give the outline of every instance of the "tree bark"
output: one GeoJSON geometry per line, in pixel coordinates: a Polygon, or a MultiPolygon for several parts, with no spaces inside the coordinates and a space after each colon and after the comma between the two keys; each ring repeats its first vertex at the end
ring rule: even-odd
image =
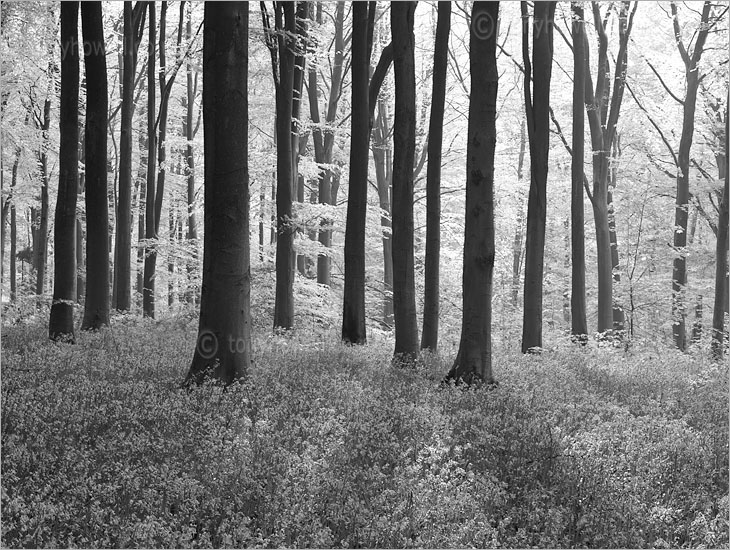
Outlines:
{"type": "Polygon", "coordinates": [[[55,340],[74,341],[74,305],[76,297],[76,209],[78,186],[78,135],[79,131],[78,116],[79,82],[78,2],[66,2],[61,4],[61,48],[64,53],[61,58],[60,114],[59,129],[61,136],[59,154],[59,184],[54,223],[54,239],[55,243],[54,264],[54,280],[53,301],[50,313],[49,326],[49,338],[55,340]]]}
{"type": "MultiPolygon", "coordinates": [[[[726,338],[725,323],[725,313],[728,307],[728,286],[727,282],[728,264],[728,245],[729,201],[730,190],[729,185],[728,170],[724,171],[724,186],[720,203],[716,249],[715,295],[714,299],[712,341],[711,346],[713,359],[719,362],[723,360],[724,344],[726,338]]],[[[726,106],[725,127],[725,155],[730,149],[728,143],[730,131],[729,120],[730,111],[726,106]]]]}
{"type": "Polygon", "coordinates": [[[279,74],[276,89],[277,174],[276,199],[277,214],[276,269],[275,307],[274,314],[274,329],[292,329],[294,321],[293,284],[295,259],[293,247],[294,227],[292,221],[292,189],[293,183],[292,142],[289,138],[292,122],[294,63],[293,35],[296,33],[294,3],[276,3],[275,11],[277,36],[279,59],[279,74]]]}
{"type": "Polygon", "coordinates": [[[574,16],[572,25],[573,33],[574,78],[573,85],[573,119],[572,144],[573,152],[571,166],[571,261],[571,334],[581,342],[585,342],[588,334],[586,312],[585,275],[584,193],[583,188],[585,143],[584,138],[585,125],[584,114],[585,67],[585,26],[583,6],[575,2],[571,4],[574,16]]]}
{"type": "Polygon", "coordinates": [[[48,237],[49,183],[48,156],[49,140],[48,133],[50,128],[51,110],[51,101],[48,97],[44,102],[42,123],[39,128],[43,135],[43,144],[38,154],[38,159],[41,176],[41,207],[36,216],[37,227],[35,227],[34,258],[36,273],[36,285],[35,290],[37,295],[42,295],[44,290],[45,276],[47,259],[48,237]]]}
{"type": "Polygon", "coordinates": [[[369,71],[368,32],[369,3],[359,2],[353,4],[353,24],[351,64],[352,76],[350,172],[344,254],[344,288],[342,334],[343,342],[351,344],[366,344],[365,305],[365,236],[367,201],[367,187],[369,135],[369,118],[368,95],[369,71]]]}
{"type": "Polygon", "coordinates": [[[84,49],[87,89],[87,119],[85,129],[86,166],[85,175],[85,192],[87,231],[87,278],[85,308],[81,330],[96,330],[109,325],[110,298],[109,293],[109,229],[107,187],[107,124],[108,102],[106,64],[101,1],[81,3],[82,27],[84,43],[90,45],[84,49]]]}
{"type": "Polygon", "coordinates": [[[132,234],[131,227],[132,211],[132,123],[135,106],[134,95],[138,48],[141,41],[144,22],[145,6],[144,2],[137,2],[133,9],[131,2],[125,2],[123,10],[124,25],[122,51],[123,62],[120,143],[119,183],[117,221],[117,228],[115,237],[114,292],[115,302],[112,307],[120,311],[128,311],[131,307],[131,250],[132,234]]]}
{"type": "Polygon", "coordinates": [[[526,123],[522,118],[520,134],[520,145],[517,168],[518,194],[518,209],[515,232],[513,240],[512,253],[513,258],[512,273],[512,295],[511,297],[512,305],[515,309],[518,307],[519,297],[520,278],[523,256],[523,234],[524,212],[524,200],[522,191],[523,171],[526,142],[526,123]]]}
{"type": "Polygon", "coordinates": [[[434,51],[433,74],[433,84],[428,141],[427,194],[427,217],[424,286],[423,328],[422,333],[421,348],[435,352],[438,347],[439,309],[439,288],[441,203],[440,190],[443,124],[446,89],[446,74],[448,62],[448,49],[451,9],[451,2],[441,0],[438,4],[438,15],[434,51]]]}
{"type": "MultiPolygon", "coordinates": [[[[195,211],[195,167],[193,143],[194,135],[194,104],[197,85],[197,72],[194,79],[192,63],[189,59],[186,64],[186,113],[184,121],[184,132],[186,139],[186,172],[187,194],[187,221],[188,225],[187,238],[191,253],[187,267],[188,275],[188,288],[192,287],[191,282],[194,273],[197,269],[198,253],[198,242],[197,225],[195,211]]],[[[192,3],[189,2],[186,25],[186,39],[189,44],[192,39],[192,3]]],[[[196,302],[196,292],[191,289],[186,294],[186,301],[193,306],[196,302]]]]}
{"type": "Polygon", "coordinates": [[[143,316],[155,318],[155,284],[156,252],[155,248],[156,234],[155,195],[156,173],[156,148],[155,115],[156,109],[155,94],[156,38],[156,18],[155,1],[148,4],[149,9],[148,36],[148,79],[147,90],[148,94],[147,113],[147,168],[145,198],[145,234],[146,244],[144,252],[143,289],[143,316]]]}
{"type": "MultiPolygon", "coordinates": [[[[300,113],[306,61],[307,19],[309,12],[309,2],[297,2],[295,19],[296,33],[293,84],[291,136],[292,148],[292,193],[296,195],[296,200],[300,203],[304,202],[304,179],[299,176],[298,165],[299,160],[305,149],[308,138],[302,140],[301,132],[300,113]]],[[[306,275],[304,255],[296,255],[296,261],[297,269],[302,275],[306,275]]]]}
{"type": "MultiPolygon", "coordinates": [[[[469,51],[471,76],[467,149],[467,168],[463,281],[463,306],[462,327],[458,354],[447,378],[468,384],[495,383],[492,369],[491,318],[492,279],[495,254],[494,203],[494,164],[496,141],[496,110],[498,83],[496,56],[497,32],[490,32],[485,35],[471,31],[469,51]]],[[[495,30],[499,12],[499,2],[473,2],[472,19],[475,25],[482,21],[491,22],[495,30]]]]}
{"type": "Polygon", "coordinates": [[[414,36],[413,32],[415,2],[396,2],[391,5],[391,23],[395,85],[395,116],[393,132],[394,139],[393,167],[392,230],[394,274],[393,278],[395,334],[394,361],[408,363],[415,361],[419,350],[415,290],[414,265],[413,171],[415,150],[415,125],[416,119],[415,94],[414,36]]]}
{"type": "MultiPolygon", "coordinates": [[[[528,46],[529,27],[523,23],[523,55],[525,70],[525,81],[524,86],[527,124],[531,163],[531,183],[528,201],[526,243],[522,347],[524,354],[535,348],[542,348],[542,314],[545,228],[546,220],[546,191],[550,135],[549,100],[553,50],[553,24],[556,1],[534,4],[533,29],[533,66],[531,71],[528,46]],[[532,95],[529,87],[531,79],[533,84],[532,95]]],[[[527,4],[523,0],[521,4],[523,17],[527,22],[527,4]]]]}
{"type": "Polygon", "coordinates": [[[246,375],[250,365],[251,341],[250,295],[249,190],[248,146],[248,4],[244,2],[212,2],[206,4],[203,53],[203,100],[205,168],[204,227],[204,260],[198,340],[186,384],[200,383],[208,375],[227,384],[246,375]]]}

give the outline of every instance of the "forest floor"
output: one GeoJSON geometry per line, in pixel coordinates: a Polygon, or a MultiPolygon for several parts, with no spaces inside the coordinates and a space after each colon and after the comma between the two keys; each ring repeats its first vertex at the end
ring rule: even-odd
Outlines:
{"type": "Polygon", "coordinates": [[[495,355],[496,390],[440,386],[449,360],[433,357],[415,371],[391,368],[389,339],[354,348],[338,345],[336,332],[303,330],[277,337],[262,329],[254,337],[255,364],[248,379],[225,390],[212,384],[187,393],[180,388],[195,345],[196,323],[192,315],[155,322],[117,316],[108,331],[79,335],[77,345],[49,343],[44,322],[29,320],[2,330],[2,546],[7,547],[554,547],[728,547],[728,367],[711,364],[704,355],[642,349],[575,348],[566,344],[539,356],[521,356],[515,346],[502,346],[495,355]]]}

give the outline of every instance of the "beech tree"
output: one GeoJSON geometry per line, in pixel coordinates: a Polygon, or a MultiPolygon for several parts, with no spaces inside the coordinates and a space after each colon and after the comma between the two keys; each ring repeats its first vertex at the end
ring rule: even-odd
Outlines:
{"type": "MultiPolygon", "coordinates": [[[[728,305],[728,286],[727,282],[728,270],[728,246],[729,200],[730,190],[728,184],[729,180],[728,175],[730,171],[726,169],[724,175],[724,186],[720,203],[717,229],[716,256],[715,291],[713,317],[712,344],[711,343],[713,358],[717,361],[722,361],[726,336],[725,325],[725,315],[728,305]]],[[[730,149],[729,143],[730,129],[730,95],[726,104],[725,127],[725,155],[730,149]]]]}
{"type": "Polygon", "coordinates": [[[583,6],[576,2],[572,2],[573,19],[572,23],[574,72],[573,79],[573,116],[571,178],[571,304],[571,334],[583,341],[588,333],[586,315],[585,270],[584,199],[584,115],[585,61],[585,26],[583,6]]]}
{"type": "Polygon", "coordinates": [[[87,232],[87,251],[86,260],[87,278],[84,317],[81,326],[82,330],[95,330],[109,324],[110,297],[109,292],[109,229],[107,187],[107,126],[108,104],[106,61],[101,1],[81,2],[82,30],[85,44],[84,51],[87,94],[85,136],[85,193],[87,232]]]}
{"type": "Polygon", "coordinates": [[[367,197],[368,152],[370,131],[368,98],[369,62],[372,39],[372,27],[369,20],[374,16],[375,2],[357,2],[352,5],[353,20],[351,65],[352,77],[350,171],[344,257],[344,285],[342,338],[345,343],[362,344],[366,342],[365,310],[365,236],[367,197]]]}
{"type": "Polygon", "coordinates": [[[250,294],[248,125],[248,4],[244,2],[207,2],[205,6],[203,50],[203,101],[205,169],[203,278],[197,346],[185,384],[201,383],[207,375],[227,383],[245,376],[250,366],[251,341],[250,294]]]}
{"type": "Polygon", "coordinates": [[[49,322],[49,337],[54,340],[74,341],[74,305],[76,298],[77,271],[76,260],[76,210],[78,183],[78,140],[79,128],[78,119],[79,77],[78,2],[63,2],[61,7],[61,88],[59,132],[61,136],[59,154],[59,184],[54,223],[54,239],[55,243],[53,299],[49,322]]]}
{"type": "Polygon", "coordinates": [[[448,46],[451,10],[451,2],[441,0],[438,4],[438,16],[434,51],[433,74],[433,85],[428,142],[427,193],[427,226],[425,260],[423,326],[421,348],[436,351],[438,344],[439,314],[440,225],[441,221],[440,187],[443,125],[446,89],[446,75],[448,60],[448,46]]]}
{"type": "Polygon", "coordinates": [[[120,311],[128,311],[131,306],[131,264],[132,176],[132,124],[135,107],[134,91],[138,51],[143,32],[146,6],[144,2],[137,2],[132,8],[132,3],[127,1],[123,8],[123,31],[122,54],[123,60],[122,83],[121,122],[119,153],[120,157],[119,168],[119,184],[117,207],[114,264],[114,308],[120,311]]]}
{"type": "Polygon", "coordinates": [[[155,318],[155,271],[156,253],[154,249],[154,242],[156,235],[155,200],[156,166],[156,141],[155,122],[156,102],[155,98],[156,34],[156,11],[155,2],[149,2],[148,42],[147,89],[147,164],[145,191],[145,209],[144,232],[146,243],[144,250],[143,284],[142,291],[144,316],[155,318]]]}
{"type": "Polygon", "coordinates": [[[542,316],[544,253],[547,197],[546,191],[547,183],[550,134],[550,86],[553,51],[553,27],[556,2],[540,2],[534,4],[532,62],[529,53],[529,33],[527,3],[523,1],[521,5],[522,18],[522,44],[524,68],[524,86],[526,117],[531,163],[531,181],[528,202],[526,239],[522,353],[542,346],[542,316]]]}
{"type": "Polygon", "coordinates": [[[496,142],[496,124],[498,77],[496,55],[499,2],[474,2],[471,15],[472,27],[469,45],[471,85],[467,142],[466,196],[463,277],[463,306],[461,334],[458,355],[446,378],[470,384],[494,384],[491,355],[492,279],[495,255],[494,199],[494,166],[496,142]]]}
{"type": "Polygon", "coordinates": [[[415,291],[414,262],[413,173],[415,146],[416,108],[415,104],[414,21],[415,1],[391,3],[391,24],[395,86],[395,117],[393,131],[392,234],[393,250],[393,293],[395,332],[395,346],[394,357],[396,361],[412,362],[417,357],[419,349],[415,291]]]}

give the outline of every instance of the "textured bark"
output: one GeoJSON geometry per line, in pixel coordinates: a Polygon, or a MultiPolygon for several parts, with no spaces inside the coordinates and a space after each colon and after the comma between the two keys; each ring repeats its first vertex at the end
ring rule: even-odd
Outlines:
{"type": "Polygon", "coordinates": [[[295,258],[293,247],[294,227],[292,223],[292,188],[293,184],[292,143],[289,138],[292,121],[294,62],[295,57],[293,39],[295,28],[295,12],[293,3],[277,3],[275,7],[276,30],[281,31],[277,33],[277,40],[279,59],[278,82],[276,86],[277,177],[276,196],[277,221],[275,307],[273,328],[292,329],[294,322],[294,308],[293,287],[295,258]]]}
{"type": "MultiPolygon", "coordinates": [[[[497,32],[489,33],[485,38],[472,31],[470,38],[470,57],[471,85],[467,142],[467,168],[463,281],[463,306],[462,327],[458,354],[447,378],[470,384],[494,384],[491,356],[491,311],[492,281],[495,253],[494,214],[494,162],[496,142],[496,108],[498,85],[498,76],[496,58],[497,32]]],[[[473,2],[472,20],[484,19],[498,21],[499,2],[473,2]]]]}
{"type": "Polygon", "coordinates": [[[204,220],[204,260],[198,340],[193,360],[186,380],[186,384],[201,383],[207,375],[228,384],[246,375],[250,365],[251,340],[250,299],[249,189],[248,146],[248,4],[244,2],[210,2],[205,5],[205,19],[203,53],[203,100],[205,175],[204,220]]]}
{"type": "Polygon", "coordinates": [[[584,159],[585,144],[584,137],[585,126],[584,105],[585,73],[585,24],[582,4],[571,3],[574,17],[572,25],[573,35],[574,78],[573,83],[573,115],[571,179],[571,326],[571,334],[583,341],[588,333],[586,315],[585,270],[584,197],[583,193],[584,159]]]}
{"type": "MultiPolygon", "coordinates": [[[[529,27],[523,23],[523,57],[525,69],[525,81],[524,85],[526,113],[531,163],[531,182],[528,200],[525,265],[522,352],[527,353],[533,348],[542,348],[542,314],[545,228],[546,220],[546,196],[550,134],[549,99],[553,52],[553,24],[556,2],[543,2],[534,4],[532,62],[530,62],[528,49],[529,27]],[[530,90],[530,80],[533,84],[532,94],[530,90]]],[[[527,2],[521,2],[523,18],[526,22],[527,2]]]]}
{"type": "Polygon", "coordinates": [[[116,220],[114,275],[114,308],[120,311],[128,311],[131,307],[131,252],[132,232],[131,228],[132,210],[132,123],[135,106],[134,95],[138,48],[141,41],[145,10],[144,2],[137,2],[133,9],[131,2],[125,2],[123,10],[124,25],[122,50],[123,68],[121,85],[122,90],[120,141],[119,154],[120,158],[118,204],[116,220]]]}
{"type": "Polygon", "coordinates": [[[61,39],[62,51],[66,52],[61,58],[60,111],[59,131],[61,136],[59,154],[59,184],[54,223],[54,238],[55,244],[53,301],[50,313],[49,326],[49,337],[53,340],[74,341],[74,307],[76,296],[76,209],[78,185],[78,111],[79,91],[78,2],[66,2],[61,4],[61,39]]]}
{"type": "MultiPolygon", "coordinates": [[[[727,280],[728,264],[728,247],[729,197],[730,193],[728,171],[724,171],[724,187],[719,207],[718,232],[717,231],[716,255],[715,292],[714,299],[712,341],[711,346],[713,358],[717,361],[722,361],[724,352],[724,344],[726,336],[725,325],[725,313],[728,307],[728,284],[727,280]]],[[[725,141],[725,155],[730,149],[728,143],[730,131],[729,120],[730,110],[726,110],[725,141]]]]}
{"type": "Polygon", "coordinates": [[[156,252],[154,242],[156,238],[155,194],[156,174],[156,148],[155,115],[156,109],[155,94],[156,38],[156,18],[155,1],[148,4],[149,9],[148,36],[148,74],[147,91],[148,95],[147,108],[147,169],[145,191],[145,238],[147,242],[144,252],[143,285],[143,316],[155,318],[155,286],[156,252]]]}
{"type": "Polygon", "coordinates": [[[352,73],[350,175],[347,209],[344,255],[344,283],[342,337],[343,342],[353,344],[366,344],[365,305],[365,237],[368,175],[369,121],[368,94],[369,68],[368,33],[369,4],[364,2],[353,3],[353,23],[351,65],[352,73]]]}
{"type": "Polygon", "coordinates": [[[438,4],[438,16],[434,50],[432,99],[429,125],[427,181],[427,217],[424,286],[423,326],[421,344],[421,349],[438,350],[439,314],[440,227],[441,219],[441,202],[440,191],[443,124],[446,89],[446,75],[448,60],[448,47],[451,11],[451,2],[441,0],[438,4]]]}
{"type": "Polygon", "coordinates": [[[615,291],[620,284],[621,278],[615,217],[615,210],[613,200],[613,191],[616,187],[617,181],[618,165],[621,155],[620,138],[620,134],[617,133],[612,146],[612,154],[610,164],[610,176],[607,191],[609,240],[611,245],[611,259],[613,287],[614,288],[612,309],[613,325],[614,331],[623,331],[625,328],[625,313],[619,297],[615,291]]]}
{"type": "Polygon", "coordinates": [[[395,117],[393,131],[394,150],[393,157],[393,195],[392,199],[393,223],[392,237],[393,245],[393,265],[394,269],[393,284],[394,296],[395,344],[394,359],[399,362],[410,363],[418,356],[419,348],[415,292],[414,261],[413,172],[415,149],[415,132],[416,118],[415,95],[414,36],[413,30],[415,2],[397,2],[391,4],[391,23],[395,85],[395,117]]]}
{"type": "Polygon", "coordinates": [[[87,89],[87,101],[85,135],[86,168],[85,173],[85,192],[87,231],[87,278],[85,307],[81,330],[96,330],[109,324],[110,297],[109,292],[109,229],[107,187],[107,127],[108,99],[106,66],[101,1],[81,3],[82,27],[84,42],[90,45],[84,49],[87,89]]]}

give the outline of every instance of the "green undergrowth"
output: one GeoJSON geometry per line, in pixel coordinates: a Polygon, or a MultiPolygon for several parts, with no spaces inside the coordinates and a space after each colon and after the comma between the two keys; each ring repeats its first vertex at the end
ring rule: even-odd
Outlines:
{"type": "Polygon", "coordinates": [[[195,345],[195,321],[181,317],[157,323],[118,317],[112,330],[79,336],[77,345],[51,344],[41,323],[4,328],[2,338],[2,546],[18,547],[728,547],[728,370],[695,355],[602,349],[577,350],[567,346],[533,357],[506,350],[495,355],[494,371],[501,384],[491,391],[439,385],[449,363],[434,357],[413,371],[390,367],[391,343],[385,338],[368,346],[351,348],[337,344],[336,333],[309,330],[283,336],[255,335],[254,365],[248,379],[226,390],[210,384],[189,393],[179,389],[195,345]]]}

